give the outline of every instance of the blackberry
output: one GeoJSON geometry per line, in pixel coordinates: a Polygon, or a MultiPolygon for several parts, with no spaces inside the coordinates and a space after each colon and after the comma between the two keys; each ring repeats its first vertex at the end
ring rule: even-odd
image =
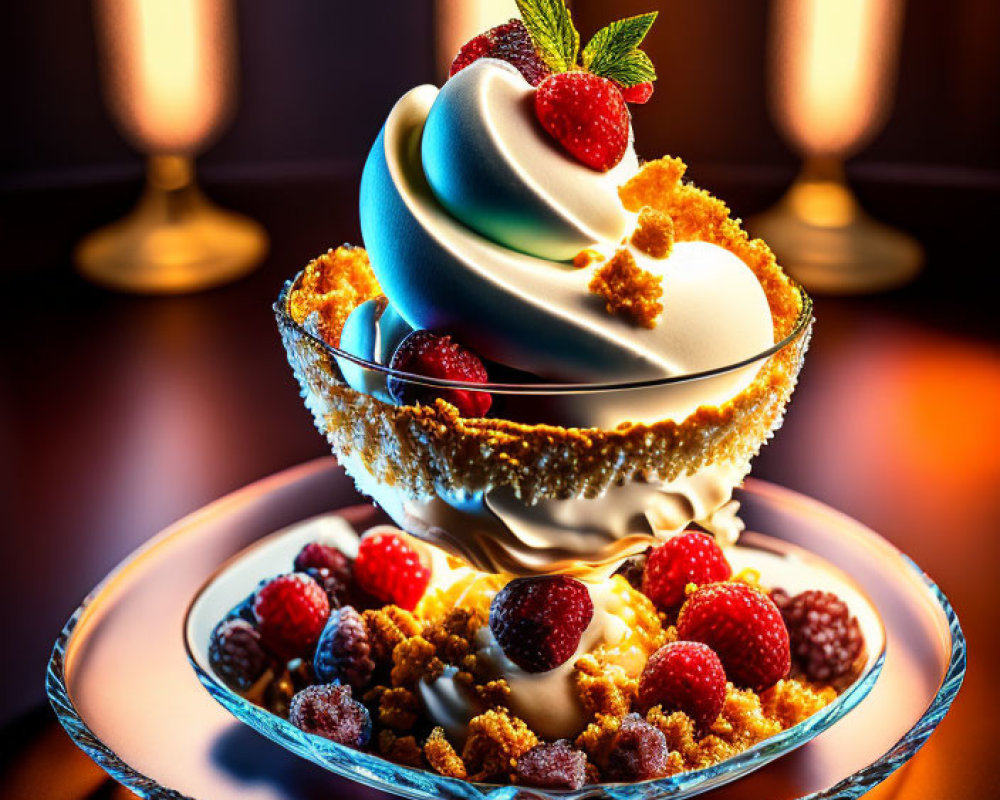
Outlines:
{"type": "Polygon", "coordinates": [[[212,668],[225,684],[235,691],[247,692],[263,674],[269,665],[270,660],[261,644],[260,633],[247,620],[237,617],[224,619],[214,628],[209,645],[209,658],[212,668]]]}
{"type": "Polygon", "coordinates": [[[326,683],[340,682],[349,684],[354,690],[360,690],[366,686],[376,665],[370,655],[370,646],[365,625],[357,611],[352,606],[345,606],[332,612],[318,642],[312,666],[319,682],[326,683]]]}
{"type": "Polygon", "coordinates": [[[289,715],[290,722],[305,732],[321,736],[343,745],[358,748],[367,744],[371,736],[372,724],[369,713],[365,707],[353,699],[350,686],[329,685],[312,685],[301,691],[292,698],[289,715]]]}
{"type": "Polygon", "coordinates": [[[542,743],[535,746],[518,758],[515,770],[519,784],[543,788],[570,789],[580,789],[586,781],[586,758],[583,752],[575,748],[566,740],[559,740],[551,743],[542,743]]]}
{"type": "Polygon", "coordinates": [[[804,591],[792,597],[780,589],[775,589],[770,595],[780,610],[789,634],[792,660],[811,681],[827,682],[848,673],[864,647],[864,640],[857,619],[851,615],[846,603],[834,593],[815,590],[804,591]]]}

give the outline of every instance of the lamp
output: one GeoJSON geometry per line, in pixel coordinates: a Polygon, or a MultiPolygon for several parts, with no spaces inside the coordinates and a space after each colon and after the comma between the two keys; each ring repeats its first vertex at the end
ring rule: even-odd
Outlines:
{"type": "Polygon", "coordinates": [[[96,282],[123,290],[144,293],[185,292],[219,284],[244,274],[259,263],[267,249],[267,236],[256,222],[213,205],[196,185],[193,157],[228,121],[233,110],[236,79],[232,0],[95,0],[94,8],[107,104],[123,135],[140,151],[148,154],[146,186],[137,205],[126,217],[88,235],[76,247],[75,260],[81,273],[96,282]]]}
{"type": "Polygon", "coordinates": [[[875,291],[904,283],[916,273],[923,260],[921,247],[909,236],[875,220],[864,212],[845,181],[844,160],[859,149],[883,126],[888,114],[894,84],[904,0],[773,0],[770,37],[770,106],[777,125],[805,160],[797,179],[775,207],[748,221],[749,230],[767,240],[789,272],[807,287],[819,292],[840,293],[875,291]]]}

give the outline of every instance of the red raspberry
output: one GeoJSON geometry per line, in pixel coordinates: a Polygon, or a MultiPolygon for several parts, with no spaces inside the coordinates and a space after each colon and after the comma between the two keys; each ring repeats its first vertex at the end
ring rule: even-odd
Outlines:
{"type": "Polygon", "coordinates": [[[642,781],[661,777],[667,772],[669,749],[663,732],[645,721],[639,714],[631,713],[623,718],[619,729],[616,733],[606,757],[600,765],[605,778],[611,781],[642,781]]]}
{"type": "Polygon", "coordinates": [[[390,531],[368,533],[361,539],[355,565],[355,577],[360,587],[386,603],[391,603],[411,611],[424,594],[430,579],[430,570],[422,564],[416,551],[397,533],[390,531]]]}
{"type": "MultiPolygon", "coordinates": [[[[417,330],[406,336],[393,354],[390,365],[394,370],[444,379],[474,383],[485,383],[489,378],[482,362],[475,354],[451,340],[450,336],[439,336],[425,330],[417,330]]],[[[395,401],[401,404],[412,404],[418,402],[430,404],[437,398],[442,398],[456,407],[463,417],[483,417],[488,411],[493,400],[487,392],[428,387],[390,376],[387,382],[389,392],[395,401]]]]}
{"type": "Polygon", "coordinates": [[[330,608],[329,601],[323,588],[311,578],[301,573],[294,573],[278,577],[266,583],[258,590],[254,599],[253,610],[264,645],[277,655],[287,660],[298,657],[309,657],[328,619],[330,608]]]}
{"type": "Polygon", "coordinates": [[[486,32],[475,37],[463,46],[451,66],[449,76],[454,75],[478,59],[486,57],[501,59],[515,66],[532,86],[536,86],[551,73],[549,68],[538,55],[530,35],[523,22],[518,19],[512,19],[507,23],[493,28],[486,32]]]}
{"type": "Polygon", "coordinates": [[[648,558],[642,580],[642,591],[662,609],[669,610],[675,609],[683,603],[685,596],[685,588],[688,583],[703,584],[727,580],[732,576],[732,570],[721,549],[713,537],[697,531],[689,531],[653,549],[648,558]]]}
{"type": "Polygon", "coordinates": [[[628,147],[630,120],[626,104],[619,87],[608,79],[580,71],[572,71],[551,76],[541,83],[535,95],[535,112],[543,127],[576,159],[595,170],[606,172],[621,161],[628,147]]]}
{"type": "Polygon", "coordinates": [[[718,655],[708,646],[700,642],[676,641],[661,647],[649,659],[641,675],[638,692],[639,707],[644,712],[657,705],[662,706],[665,712],[682,711],[690,717],[701,731],[706,731],[716,719],[721,711],[725,700],[726,674],[718,655]]]}
{"type": "Polygon", "coordinates": [[[568,660],[578,648],[581,636],[593,617],[593,603],[587,588],[579,581],[564,575],[520,578],[511,581],[494,597],[490,607],[489,624],[493,635],[507,657],[524,670],[534,673],[548,671],[568,660]]]}
{"type": "Polygon", "coordinates": [[[627,103],[638,104],[646,104],[654,92],[653,82],[643,82],[627,88],[622,88],[622,94],[624,99],[627,103]]]}
{"type": "Polygon", "coordinates": [[[533,747],[517,759],[516,772],[519,784],[543,788],[568,789],[580,789],[586,781],[586,758],[583,752],[577,749],[568,740],[558,740],[550,743],[541,743],[533,747]]]}
{"type": "Polygon", "coordinates": [[[305,545],[296,556],[294,562],[294,571],[303,572],[310,568],[326,568],[333,572],[350,570],[350,559],[334,546],[326,545],[319,542],[312,542],[305,545]]]}
{"type": "Polygon", "coordinates": [[[790,597],[783,590],[777,589],[770,594],[780,610],[789,633],[792,658],[810,680],[826,682],[848,673],[865,645],[857,618],[851,615],[845,602],[834,593],[815,590],[806,591],[790,597]]]}
{"type": "Polygon", "coordinates": [[[780,612],[770,597],[761,590],[739,582],[721,582],[702,586],[689,596],[680,611],[677,622],[677,631],[680,639],[704,642],[718,654],[729,680],[739,686],[761,691],[771,686],[787,674],[790,666],[789,637],[780,612]]]}

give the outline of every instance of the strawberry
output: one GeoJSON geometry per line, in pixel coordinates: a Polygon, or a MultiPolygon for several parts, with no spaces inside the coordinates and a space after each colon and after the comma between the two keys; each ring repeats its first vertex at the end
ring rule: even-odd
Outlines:
{"type": "Polygon", "coordinates": [[[624,100],[628,103],[641,105],[649,101],[654,91],[653,83],[650,81],[646,81],[632,86],[622,88],[622,93],[624,100]]]}
{"type": "Polygon", "coordinates": [[[676,641],[663,646],[650,657],[641,675],[638,692],[639,707],[644,712],[659,704],[667,714],[678,710],[687,714],[701,731],[706,731],[720,714],[725,700],[726,674],[718,655],[708,646],[700,642],[676,641]]]}
{"type": "Polygon", "coordinates": [[[430,579],[430,570],[422,564],[416,551],[397,533],[390,531],[379,531],[366,534],[361,539],[354,567],[355,580],[366,591],[386,603],[391,603],[407,610],[412,610],[423,596],[430,579]]]}
{"type": "MultiPolygon", "coordinates": [[[[481,359],[472,352],[451,340],[450,336],[440,336],[425,330],[417,330],[406,336],[399,344],[391,359],[390,365],[393,370],[437,378],[473,383],[485,383],[489,378],[481,359]]],[[[440,388],[425,386],[390,375],[387,382],[389,392],[395,401],[402,404],[411,404],[416,402],[431,403],[437,398],[442,398],[456,407],[463,417],[482,417],[487,413],[492,403],[492,397],[485,392],[454,388],[440,388]]]]}
{"type": "Polygon", "coordinates": [[[740,582],[728,581],[704,585],[689,595],[679,613],[676,627],[680,639],[703,642],[716,651],[724,667],[728,679],[739,686],[761,691],[771,686],[788,673],[790,666],[789,636],[780,611],[768,595],[759,589],[740,582]]]}
{"type": "Polygon", "coordinates": [[[618,164],[626,153],[629,142],[630,118],[622,93],[616,84],[608,79],[585,72],[573,71],[553,75],[541,83],[535,95],[535,113],[544,129],[579,161],[596,170],[606,172],[618,164]]]}
{"type": "Polygon", "coordinates": [[[701,584],[724,581],[731,577],[732,571],[721,549],[713,537],[697,531],[688,531],[653,549],[648,558],[642,578],[642,591],[662,610],[676,610],[685,599],[685,587],[690,583],[701,584]]]}
{"type": "Polygon", "coordinates": [[[449,77],[454,75],[480,58],[496,58],[507,62],[515,66],[532,86],[536,86],[550,74],[550,69],[539,56],[529,33],[523,22],[517,18],[511,20],[473,38],[463,46],[451,65],[449,77]]]}
{"type": "Polygon", "coordinates": [[[256,593],[253,603],[253,610],[262,642],[268,650],[287,660],[310,655],[328,619],[330,608],[329,601],[323,588],[313,579],[301,573],[294,573],[277,577],[264,584],[256,593]]]}

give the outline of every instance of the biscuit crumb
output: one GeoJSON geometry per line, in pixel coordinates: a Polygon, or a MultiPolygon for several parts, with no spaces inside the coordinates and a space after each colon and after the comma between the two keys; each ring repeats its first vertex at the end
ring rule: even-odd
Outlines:
{"type": "Polygon", "coordinates": [[[510,775],[515,767],[516,759],[538,743],[537,735],[523,721],[504,708],[489,710],[473,718],[469,723],[467,740],[462,753],[462,758],[471,780],[483,780],[510,775]]]}
{"type": "Polygon", "coordinates": [[[640,170],[618,190],[619,196],[626,210],[637,214],[645,205],[660,211],[663,200],[674,192],[686,170],[686,166],[681,159],[667,156],[644,164],[640,170]]]}
{"type": "Polygon", "coordinates": [[[415,726],[418,718],[420,707],[417,696],[410,690],[406,688],[397,687],[384,690],[379,699],[379,721],[381,725],[401,731],[409,730],[415,726]]]}
{"type": "Polygon", "coordinates": [[[608,313],[621,316],[636,324],[649,329],[655,327],[656,319],[663,310],[663,306],[659,299],[662,295],[662,278],[638,267],[632,254],[627,250],[621,249],[611,259],[597,271],[589,285],[589,290],[605,299],[608,313]]]}
{"type": "Polygon", "coordinates": [[[446,737],[442,727],[434,727],[424,744],[424,755],[431,766],[435,771],[444,776],[463,780],[467,778],[467,771],[464,763],[446,737]]]}
{"type": "Polygon", "coordinates": [[[605,260],[604,256],[597,251],[591,248],[586,248],[575,255],[572,262],[575,268],[582,269],[587,267],[591,264],[605,260]]]}
{"type": "Polygon", "coordinates": [[[371,658],[376,662],[382,662],[389,658],[395,647],[405,639],[420,634],[422,626],[418,619],[409,612],[395,606],[386,606],[377,610],[365,610],[362,615],[369,641],[371,658]]]}
{"type": "Polygon", "coordinates": [[[398,736],[390,730],[384,729],[379,733],[378,740],[379,752],[389,760],[402,765],[417,768],[424,768],[423,751],[413,735],[398,736]]]}
{"type": "Polygon", "coordinates": [[[644,207],[639,214],[637,226],[631,237],[630,242],[636,249],[652,258],[659,259],[667,258],[672,250],[674,241],[674,226],[672,218],[667,214],[649,207],[644,207]]]}

